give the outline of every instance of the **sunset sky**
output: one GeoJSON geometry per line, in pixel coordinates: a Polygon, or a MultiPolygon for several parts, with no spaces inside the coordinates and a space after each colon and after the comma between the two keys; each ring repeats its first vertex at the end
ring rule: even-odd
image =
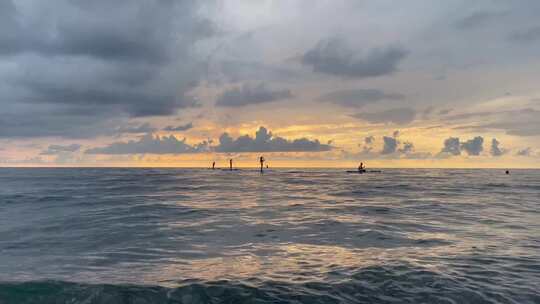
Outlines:
{"type": "Polygon", "coordinates": [[[314,0],[261,1],[83,0],[1,0],[0,5],[0,166],[210,166],[213,160],[223,167],[232,157],[238,166],[257,166],[257,156],[264,155],[270,166],[335,167],[355,167],[361,161],[372,167],[540,167],[540,0],[501,1],[497,0],[406,1],[314,0]]]}

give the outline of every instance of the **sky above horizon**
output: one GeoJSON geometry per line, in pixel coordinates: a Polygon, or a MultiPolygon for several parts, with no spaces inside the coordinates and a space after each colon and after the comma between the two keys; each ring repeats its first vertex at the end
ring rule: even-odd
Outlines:
{"type": "Polygon", "coordinates": [[[540,167],[540,18],[540,2],[534,0],[414,1],[306,0],[276,1],[221,0],[201,1],[143,0],[94,0],[4,0],[0,2],[0,166],[208,166],[214,161],[224,167],[231,157],[238,166],[257,166],[257,157],[263,154],[271,166],[345,167],[364,162],[373,167],[540,167]]]}

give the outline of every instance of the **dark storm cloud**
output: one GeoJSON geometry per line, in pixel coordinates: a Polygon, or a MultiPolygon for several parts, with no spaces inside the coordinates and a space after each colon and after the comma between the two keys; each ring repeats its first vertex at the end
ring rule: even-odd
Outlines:
{"type": "Polygon", "coordinates": [[[323,95],[318,98],[318,101],[325,102],[329,102],[343,106],[352,107],[361,107],[367,104],[373,103],[385,100],[395,101],[396,100],[402,100],[406,97],[401,94],[391,93],[387,93],[383,91],[376,89],[352,89],[350,90],[346,90],[334,91],[323,95]]]}
{"type": "Polygon", "coordinates": [[[199,15],[199,5],[194,1],[171,1],[159,0],[137,1],[102,1],[56,0],[44,4],[38,1],[30,5],[24,5],[7,0],[0,3],[0,64],[3,60],[18,68],[5,70],[0,76],[0,124],[4,127],[0,132],[0,137],[43,136],[89,137],[108,133],[97,127],[116,129],[112,124],[119,118],[176,114],[176,110],[199,105],[189,94],[205,71],[202,56],[193,51],[197,43],[214,35],[215,31],[211,23],[199,15]],[[88,121],[87,127],[78,126],[88,121]],[[38,124],[42,128],[32,128],[38,124]],[[89,116],[81,120],[80,116],[89,116]]]}
{"type": "Polygon", "coordinates": [[[338,38],[321,40],[315,47],[303,54],[301,61],[303,65],[310,66],[316,72],[338,76],[354,78],[364,78],[381,76],[391,74],[397,70],[397,65],[404,59],[407,54],[406,50],[396,47],[392,47],[372,49],[362,54],[351,49],[346,42],[338,38]]]}
{"type": "Polygon", "coordinates": [[[91,138],[100,135],[115,135],[114,129],[117,127],[117,123],[113,115],[104,114],[94,115],[91,110],[86,115],[83,113],[62,113],[54,108],[50,111],[29,111],[18,113],[0,113],[0,137],[12,138],[33,137],[56,137],[79,138],[91,138]]]}
{"type": "Polygon", "coordinates": [[[170,91],[171,95],[154,94],[135,89],[131,90],[121,87],[116,87],[110,88],[105,87],[83,88],[71,87],[68,83],[60,84],[34,83],[20,83],[28,89],[28,96],[22,100],[27,103],[58,104],[62,104],[68,109],[74,109],[81,108],[83,112],[87,110],[88,105],[92,105],[97,110],[107,111],[116,110],[127,114],[133,117],[138,117],[162,115],[169,115],[174,113],[176,109],[197,106],[197,102],[189,96],[176,96],[170,91]]]}
{"type": "Polygon", "coordinates": [[[20,32],[18,21],[16,17],[17,13],[16,8],[11,0],[4,0],[0,2],[0,54],[9,54],[17,52],[19,50],[21,42],[20,43],[18,39],[18,35],[20,32]]]}
{"type": "Polygon", "coordinates": [[[80,105],[84,107],[89,104],[106,109],[118,109],[127,113],[134,117],[172,114],[177,108],[194,107],[197,103],[188,97],[179,97],[172,95],[154,95],[143,92],[138,93],[120,90],[88,89],[79,90],[74,88],[60,87],[44,87],[39,84],[31,88],[33,96],[25,99],[26,102],[33,103],[61,103],[70,106],[80,105]]]}
{"type": "Polygon", "coordinates": [[[69,145],[51,145],[45,150],[40,153],[40,155],[55,155],[63,153],[71,153],[79,151],[81,147],[81,145],[77,144],[73,144],[69,145]]]}
{"type": "Polygon", "coordinates": [[[173,40],[178,39],[184,42],[190,42],[198,36],[210,35],[213,30],[211,25],[207,21],[194,18],[192,14],[194,5],[191,1],[148,1],[144,2],[118,1],[111,2],[101,1],[93,1],[89,4],[84,1],[51,1],[56,10],[54,27],[49,23],[39,24],[43,27],[33,27],[29,25],[41,20],[25,20],[10,0],[5,0],[0,8],[5,12],[0,17],[4,17],[11,31],[3,30],[0,39],[0,50],[5,54],[12,54],[28,52],[46,55],[61,56],[65,55],[86,56],[107,60],[129,60],[149,62],[162,62],[168,60],[173,50],[173,40]],[[181,17],[189,20],[189,23],[180,23],[189,27],[188,31],[181,33],[169,30],[175,26],[175,17],[181,17]],[[69,18],[70,14],[77,16],[77,18],[69,18]]]}
{"type": "Polygon", "coordinates": [[[275,136],[264,127],[260,127],[256,134],[255,138],[248,135],[241,136],[235,139],[226,133],[222,134],[219,139],[219,145],[214,148],[218,152],[312,152],[329,151],[333,147],[327,144],[322,144],[317,140],[311,140],[304,138],[289,140],[275,136]]]}
{"type": "Polygon", "coordinates": [[[497,139],[493,138],[491,144],[490,153],[491,155],[496,157],[501,156],[506,153],[506,150],[500,147],[500,143],[497,139]]]}
{"type": "Polygon", "coordinates": [[[193,128],[193,122],[192,124],[191,122],[186,124],[177,126],[168,126],[162,129],[165,131],[186,131],[193,128]]]}
{"type": "Polygon", "coordinates": [[[396,108],[378,112],[366,113],[360,113],[352,115],[353,117],[361,119],[367,121],[371,123],[388,123],[403,124],[407,124],[413,121],[416,115],[415,110],[410,108],[396,108]]]}
{"type": "Polygon", "coordinates": [[[450,137],[444,141],[444,146],[441,151],[441,153],[447,153],[451,155],[460,155],[461,153],[461,148],[460,139],[456,137],[450,137]]]}
{"type": "Polygon", "coordinates": [[[398,145],[399,143],[397,139],[393,137],[384,136],[383,139],[383,143],[384,143],[382,151],[380,152],[382,155],[395,153],[397,151],[398,145]]]}
{"type": "Polygon", "coordinates": [[[216,103],[217,106],[228,107],[238,107],[250,105],[267,103],[287,99],[292,97],[290,90],[274,90],[267,88],[263,83],[256,85],[245,84],[241,87],[237,88],[233,88],[224,92],[217,98],[216,103]]]}
{"type": "Polygon", "coordinates": [[[174,135],[161,137],[150,134],[147,134],[138,140],[133,140],[126,142],[116,142],[104,147],[99,147],[86,150],[85,153],[90,154],[110,154],[114,155],[127,154],[180,154],[204,152],[208,147],[207,143],[204,142],[195,146],[190,145],[185,142],[185,140],[178,140],[174,135]]]}

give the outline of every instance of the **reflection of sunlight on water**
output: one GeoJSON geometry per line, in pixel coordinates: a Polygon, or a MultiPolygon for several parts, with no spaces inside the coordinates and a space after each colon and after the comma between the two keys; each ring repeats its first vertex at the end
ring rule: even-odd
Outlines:
{"type": "Polygon", "coordinates": [[[391,255],[399,253],[393,250],[381,250],[373,248],[361,250],[354,250],[336,246],[311,245],[307,244],[277,244],[275,247],[264,245],[251,249],[252,253],[243,254],[239,251],[237,256],[188,260],[182,259],[169,261],[165,264],[157,265],[157,268],[146,273],[146,280],[157,280],[161,282],[169,282],[173,285],[185,278],[214,281],[226,279],[231,280],[241,280],[247,278],[257,278],[263,280],[276,280],[294,282],[323,281],[330,276],[345,276],[348,272],[375,265],[383,264],[386,259],[391,255]]]}
{"type": "Polygon", "coordinates": [[[151,282],[162,282],[164,285],[173,287],[178,285],[178,283],[186,279],[195,280],[204,280],[213,281],[225,279],[240,279],[255,276],[260,273],[261,265],[260,258],[252,255],[240,255],[242,256],[224,257],[188,260],[182,259],[175,259],[166,261],[166,263],[156,265],[156,268],[150,269],[144,273],[144,281],[151,282]]]}
{"type": "MultiPolygon", "coordinates": [[[[262,280],[274,280],[295,283],[346,279],[362,269],[374,266],[380,266],[391,265],[395,260],[430,269],[437,272],[446,271],[446,267],[435,261],[441,256],[454,257],[476,250],[468,244],[422,247],[375,248],[377,247],[359,249],[336,246],[291,243],[289,244],[254,244],[228,252],[231,256],[201,259],[181,259],[169,261],[164,264],[158,264],[156,268],[146,273],[145,279],[149,281],[156,280],[173,286],[184,279],[215,281],[220,280],[242,280],[246,278],[256,278],[262,280]]],[[[428,234],[417,234],[418,239],[440,239],[451,240],[444,233],[428,234]]]]}

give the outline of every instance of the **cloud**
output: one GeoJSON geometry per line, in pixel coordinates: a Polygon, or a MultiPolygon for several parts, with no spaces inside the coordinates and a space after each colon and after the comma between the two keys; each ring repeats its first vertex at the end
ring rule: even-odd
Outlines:
{"type": "Polygon", "coordinates": [[[386,93],[383,91],[375,89],[353,89],[347,90],[334,91],[323,95],[318,98],[318,101],[324,102],[328,102],[336,104],[347,107],[361,107],[368,104],[386,100],[394,101],[398,100],[402,100],[406,97],[402,94],[390,93],[386,93]]]}
{"type": "Polygon", "coordinates": [[[509,123],[496,123],[482,126],[486,128],[501,129],[505,129],[508,135],[523,136],[525,137],[530,136],[536,136],[540,135],[540,122],[533,122],[527,123],[523,122],[509,123]]]}
{"type": "Polygon", "coordinates": [[[470,126],[456,127],[453,129],[464,129],[473,131],[477,131],[502,130],[506,132],[506,134],[511,135],[527,137],[528,136],[536,136],[540,135],[540,121],[531,121],[527,122],[522,119],[515,119],[511,122],[497,122],[485,124],[470,126]]]}
{"type": "Polygon", "coordinates": [[[476,11],[460,19],[456,23],[456,27],[461,30],[469,30],[478,28],[486,25],[499,19],[507,14],[503,12],[481,11],[476,11]]]}
{"type": "Polygon", "coordinates": [[[294,82],[302,79],[302,75],[298,72],[287,67],[276,66],[254,61],[248,61],[240,59],[230,60],[232,59],[223,59],[216,62],[209,63],[209,69],[207,77],[211,83],[233,82],[254,81],[281,81],[294,82]]]}
{"type": "Polygon", "coordinates": [[[396,108],[378,112],[366,113],[360,113],[352,115],[353,117],[361,119],[367,121],[371,123],[386,123],[403,124],[407,124],[413,121],[416,115],[415,110],[410,108],[396,108]]]}
{"type": "Polygon", "coordinates": [[[516,31],[512,33],[508,36],[508,39],[513,42],[521,43],[525,44],[526,43],[531,43],[540,40],[540,26],[537,26],[516,31]]]}
{"type": "Polygon", "coordinates": [[[394,154],[400,157],[413,158],[422,158],[422,159],[426,158],[431,157],[431,153],[415,153],[414,145],[411,141],[406,141],[402,143],[398,140],[398,135],[399,137],[400,133],[397,129],[390,138],[390,136],[383,136],[383,147],[380,153],[382,155],[390,155],[394,154]]]}
{"type": "Polygon", "coordinates": [[[433,112],[435,108],[433,106],[429,106],[423,110],[422,113],[422,118],[426,119],[430,117],[433,112]]]}
{"type": "Polygon", "coordinates": [[[460,139],[456,137],[450,137],[444,141],[444,146],[441,151],[441,153],[447,153],[451,155],[459,155],[461,154],[461,150],[460,139]]]}
{"type": "Polygon", "coordinates": [[[391,154],[396,152],[399,143],[397,139],[393,137],[384,136],[383,139],[383,143],[384,143],[382,151],[380,153],[384,155],[387,154],[391,154]]]}
{"type": "Polygon", "coordinates": [[[524,149],[519,150],[516,154],[518,156],[530,156],[532,152],[532,149],[529,147],[524,149]]]}
{"type": "Polygon", "coordinates": [[[487,123],[464,126],[454,127],[454,129],[460,129],[483,132],[493,130],[504,130],[508,135],[523,136],[535,136],[540,135],[540,111],[532,108],[523,108],[523,109],[489,112],[491,111],[460,114],[446,117],[445,119],[451,121],[461,119],[481,117],[492,116],[495,118],[493,122],[487,123]]]}
{"type": "Polygon", "coordinates": [[[264,127],[260,127],[254,139],[248,135],[244,135],[234,139],[227,133],[223,133],[219,138],[219,144],[214,146],[210,145],[212,141],[204,141],[195,145],[188,144],[185,139],[179,140],[172,135],[160,137],[156,135],[147,134],[137,140],[131,140],[127,142],[116,142],[103,147],[92,148],[85,151],[86,154],[183,154],[209,152],[225,153],[258,152],[318,152],[331,150],[333,147],[328,144],[322,144],[317,140],[311,140],[304,138],[289,140],[275,136],[264,127]]]}
{"type": "Polygon", "coordinates": [[[287,99],[292,97],[290,90],[273,90],[269,89],[262,83],[254,86],[247,84],[245,84],[241,87],[228,90],[224,92],[217,98],[216,103],[217,106],[228,107],[240,107],[250,105],[267,103],[287,99]]]}
{"type": "Polygon", "coordinates": [[[461,148],[469,155],[473,155],[475,156],[480,155],[480,154],[483,150],[483,144],[484,140],[482,136],[478,136],[461,144],[461,148]]]}
{"type": "Polygon", "coordinates": [[[381,138],[383,143],[381,150],[375,152],[372,145],[375,141],[374,136],[367,137],[364,139],[364,143],[359,145],[362,149],[357,153],[350,153],[346,151],[342,151],[344,158],[351,159],[404,159],[428,159],[434,156],[429,152],[415,152],[414,142],[408,141],[401,142],[398,138],[400,132],[396,130],[389,136],[384,136],[381,138]]]}
{"type": "Polygon", "coordinates": [[[493,138],[491,144],[491,146],[490,151],[491,155],[496,157],[501,156],[507,152],[505,149],[499,147],[500,143],[497,139],[493,138]]]}
{"type": "Polygon", "coordinates": [[[40,153],[40,155],[55,155],[63,153],[71,153],[76,152],[80,150],[81,146],[80,144],[73,144],[69,145],[51,145],[45,150],[40,153]]]}
{"type": "Polygon", "coordinates": [[[31,0],[27,4],[5,0],[0,3],[0,106],[0,137],[33,137],[50,136],[84,138],[107,135],[121,126],[127,117],[171,115],[182,109],[199,105],[190,94],[205,73],[204,54],[198,46],[200,42],[218,35],[212,23],[201,14],[200,5],[193,1],[171,1],[153,0],[132,2],[128,1],[54,1],[50,6],[31,0]]]}
{"type": "Polygon", "coordinates": [[[175,137],[173,135],[160,137],[151,134],[147,134],[136,140],[131,140],[127,142],[116,142],[104,147],[91,148],[85,151],[86,154],[110,154],[114,155],[129,154],[180,154],[204,152],[208,150],[208,143],[204,142],[194,146],[188,144],[183,140],[179,140],[175,137]]]}
{"type": "MultiPolygon", "coordinates": [[[[449,137],[444,141],[444,145],[439,154],[439,156],[450,155],[456,156],[461,154],[462,151],[466,152],[470,156],[478,156],[483,150],[483,146],[484,140],[482,136],[477,136],[472,139],[463,142],[457,137],[449,137]]],[[[496,143],[497,147],[498,147],[498,142],[496,143]]]]}
{"type": "Polygon", "coordinates": [[[105,84],[99,87],[85,88],[82,83],[71,84],[67,83],[50,83],[46,80],[20,80],[19,84],[28,90],[28,97],[24,99],[24,102],[35,104],[52,104],[64,107],[68,110],[77,111],[86,111],[91,104],[94,111],[114,111],[127,114],[133,117],[168,115],[175,113],[175,110],[182,108],[194,107],[198,105],[196,101],[188,96],[177,96],[171,92],[168,94],[144,92],[139,89],[128,89],[123,86],[111,87],[105,84]]]}
{"type": "Polygon", "coordinates": [[[406,50],[396,47],[391,47],[371,49],[367,53],[361,54],[355,52],[348,46],[346,42],[338,38],[332,38],[319,41],[313,48],[309,50],[302,56],[301,61],[303,65],[310,66],[316,72],[337,76],[355,78],[363,78],[374,77],[392,74],[397,70],[397,65],[404,59],[407,54],[406,50]]]}
{"type": "Polygon", "coordinates": [[[76,138],[92,138],[99,135],[115,135],[114,131],[120,123],[117,118],[112,115],[115,113],[103,113],[103,115],[94,115],[90,110],[86,115],[81,112],[66,113],[59,110],[55,112],[53,107],[51,110],[45,110],[31,109],[26,112],[13,112],[7,111],[0,114],[0,137],[11,138],[55,137],[76,138]]]}
{"type": "Polygon", "coordinates": [[[8,159],[4,160],[0,159],[0,163],[9,164],[29,164],[33,165],[38,164],[43,164],[47,162],[40,156],[36,156],[34,157],[27,157],[23,159],[8,159]]]}
{"type": "Polygon", "coordinates": [[[186,131],[193,128],[193,123],[191,122],[186,124],[177,126],[168,126],[162,129],[165,131],[186,131]]]}
{"type": "Polygon", "coordinates": [[[156,128],[152,127],[148,122],[141,124],[128,124],[120,127],[116,129],[117,133],[122,133],[120,134],[127,133],[135,134],[146,133],[151,133],[156,131],[156,128]]]}
{"type": "Polygon", "coordinates": [[[235,139],[226,133],[222,134],[219,139],[219,145],[215,147],[215,151],[220,152],[318,152],[331,150],[333,147],[327,144],[321,144],[318,139],[312,140],[305,138],[290,140],[275,136],[264,127],[260,127],[254,138],[248,135],[241,136],[235,139]]]}
{"type": "Polygon", "coordinates": [[[446,115],[453,111],[453,109],[443,109],[439,111],[438,114],[441,115],[446,115]]]}
{"type": "Polygon", "coordinates": [[[399,149],[399,152],[403,154],[410,154],[414,152],[414,144],[411,142],[404,142],[402,148],[399,149]]]}
{"type": "Polygon", "coordinates": [[[364,138],[364,143],[367,144],[371,144],[375,141],[375,137],[373,136],[369,136],[364,138]]]}
{"type": "Polygon", "coordinates": [[[365,137],[363,141],[363,144],[359,144],[358,146],[362,147],[363,151],[360,153],[367,155],[371,153],[373,149],[373,144],[375,141],[375,137],[373,136],[367,136],[369,137],[365,137]]]}
{"type": "Polygon", "coordinates": [[[501,113],[497,112],[485,111],[486,112],[482,112],[464,113],[456,114],[444,117],[444,120],[449,121],[463,120],[472,118],[483,117],[491,116],[496,115],[501,113]]]}
{"type": "MultiPolygon", "coordinates": [[[[86,56],[106,60],[118,60],[156,62],[168,60],[174,54],[173,39],[179,39],[183,42],[190,42],[199,37],[211,35],[214,30],[208,21],[196,17],[193,10],[197,8],[189,1],[147,1],[143,4],[124,1],[116,1],[112,4],[105,1],[94,1],[90,4],[80,1],[55,1],[55,11],[48,10],[54,17],[55,23],[46,22],[31,14],[18,14],[19,7],[15,7],[11,0],[5,0],[0,8],[4,10],[4,17],[10,25],[11,35],[5,30],[0,37],[0,51],[5,54],[30,53],[53,56],[86,56]],[[180,25],[185,26],[185,30],[181,32],[170,31],[180,25]],[[40,27],[30,26],[36,22],[41,22],[40,27]],[[76,19],[69,18],[70,14],[78,15],[76,19]]],[[[38,3],[36,9],[46,11],[38,3]]]]}

